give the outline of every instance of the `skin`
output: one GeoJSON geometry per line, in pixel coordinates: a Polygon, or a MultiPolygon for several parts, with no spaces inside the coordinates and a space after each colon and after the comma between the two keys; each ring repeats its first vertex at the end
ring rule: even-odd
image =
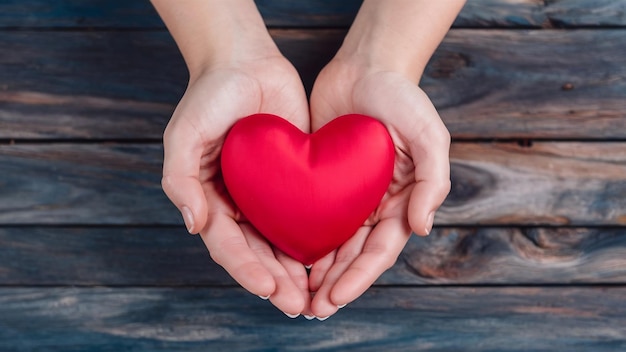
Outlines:
{"type": "Polygon", "coordinates": [[[412,233],[427,235],[433,226],[434,214],[449,192],[449,134],[428,97],[417,85],[426,64],[465,2],[461,0],[432,1],[428,0],[365,0],[340,50],[316,79],[309,106],[298,73],[281,54],[272,40],[252,0],[179,0],[152,0],[154,5],[177,43],[190,71],[189,84],[164,133],[163,190],[180,211],[190,233],[200,233],[212,257],[243,287],[252,293],[269,299],[278,309],[291,316],[301,315],[323,319],[333,314],[342,306],[358,298],[386,270],[393,265],[412,233]],[[219,171],[219,157],[225,133],[240,118],[260,112],[282,116],[304,131],[316,130],[335,117],[350,113],[360,113],[378,118],[387,126],[396,147],[396,163],[392,182],[380,205],[356,234],[342,246],[314,264],[309,275],[302,265],[274,248],[245,221],[225,190],[219,171]]]}

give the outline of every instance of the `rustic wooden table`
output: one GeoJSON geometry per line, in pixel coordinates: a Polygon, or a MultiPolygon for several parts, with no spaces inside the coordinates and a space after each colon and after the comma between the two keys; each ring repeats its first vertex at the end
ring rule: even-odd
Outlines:
{"type": "MultiPolygon", "coordinates": [[[[288,319],[269,304],[239,288],[210,258],[199,237],[187,236],[178,213],[160,191],[161,133],[186,84],[186,69],[174,43],[148,1],[1,0],[0,9],[0,351],[518,351],[625,351],[626,343],[626,0],[470,0],[429,66],[421,84],[437,106],[452,135],[452,191],[436,220],[436,228],[429,238],[413,237],[397,262],[364,296],[325,322],[288,319]]],[[[323,0],[296,1],[258,0],[258,4],[283,52],[295,63],[308,87],[340,42],[360,2],[323,0]]]]}

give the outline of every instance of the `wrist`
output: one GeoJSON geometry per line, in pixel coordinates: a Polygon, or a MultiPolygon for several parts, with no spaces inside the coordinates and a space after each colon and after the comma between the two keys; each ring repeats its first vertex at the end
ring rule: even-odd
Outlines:
{"type": "Polygon", "coordinates": [[[151,0],[164,21],[175,40],[182,54],[187,65],[192,79],[211,69],[226,66],[232,66],[242,62],[249,62],[262,58],[281,55],[269,34],[253,0],[205,0],[201,1],[193,0],[151,0]]]}
{"type": "Polygon", "coordinates": [[[377,23],[377,20],[369,15],[364,15],[360,12],[360,17],[354,22],[341,47],[338,51],[334,59],[349,66],[359,67],[368,70],[397,72],[418,83],[428,60],[422,57],[416,51],[418,45],[407,40],[400,35],[393,34],[393,29],[388,27],[383,23],[377,23]]]}
{"type": "Polygon", "coordinates": [[[377,70],[398,72],[413,81],[418,82],[430,58],[450,27],[454,19],[464,4],[465,0],[449,0],[443,1],[421,0],[391,0],[387,1],[373,0],[364,0],[358,14],[337,55],[338,60],[358,63],[377,70]]]}

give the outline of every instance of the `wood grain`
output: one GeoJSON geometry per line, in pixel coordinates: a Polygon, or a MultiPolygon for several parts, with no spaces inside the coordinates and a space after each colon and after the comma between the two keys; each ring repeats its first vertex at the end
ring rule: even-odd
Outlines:
{"type": "Polygon", "coordinates": [[[0,227],[0,286],[42,286],[51,285],[107,286],[149,285],[172,286],[193,285],[237,285],[227,273],[212,261],[200,237],[189,235],[183,226],[170,227],[41,227],[0,227]]]}
{"type": "MultiPolygon", "coordinates": [[[[394,266],[377,281],[376,285],[404,286],[409,285],[470,285],[571,284],[626,284],[626,228],[508,228],[437,228],[427,238],[413,236],[394,266]]],[[[0,227],[0,286],[46,286],[57,285],[80,286],[232,286],[237,285],[223,269],[212,261],[199,236],[189,236],[183,227],[21,227],[0,227]]]]}
{"type": "MultiPolygon", "coordinates": [[[[541,142],[526,148],[515,143],[453,143],[451,151],[451,163],[452,191],[436,217],[436,223],[440,225],[494,224],[545,225],[626,225],[626,143],[618,142],[571,143],[559,142],[541,142]]],[[[149,225],[162,224],[177,225],[182,223],[178,213],[160,190],[162,147],[156,144],[137,145],[131,144],[18,144],[14,145],[0,145],[0,164],[2,168],[0,182],[3,186],[3,196],[0,200],[0,224],[138,224],[149,225]]]]}
{"type": "MultiPolygon", "coordinates": [[[[453,30],[445,40],[428,67],[421,84],[434,102],[455,139],[539,138],[544,139],[626,139],[626,66],[622,63],[626,54],[626,32],[618,30],[535,31],[476,30],[453,30]]],[[[0,46],[7,49],[0,59],[0,139],[159,139],[176,103],[184,91],[187,78],[186,69],[171,37],[166,33],[140,32],[125,33],[113,32],[19,32],[0,34],[0,46]]],[[[317,73],[332,56],[341,41],[343,30],[273,30],[272,34],[285,54],[299,70],[309,90],[317,73]]]]}
{"type": "Polygon", "coordinates": [[[92,0],[88,1],[74,0],[55,1],[35,0],[4,0],[0,6],[0,28],[22,28],[45,27],[53,29],[68,28],[144,28],[161,29],[165,26],[148,0],[133,1],[115,0],[92,0]]]}
{"type": "MultiPolygon", "coordinates": [[[[469,0],[455,22],[454,27],[463,27],[536,28],[558,26],[569,27],[588,26],[626,26],[624,11],[626,0],[547,0],[469,0]]],[[[114,1],[94,0],[87,2],[76,0],[68,0],[61,2],[53,2],[42,0],[5,0],[0,11],[0,28],[77,28],[163,29],[164,25],[148,1],[114,1]]],[[[269,27],[349,27],[361,3],[361,0],[344,0],[339,2],[330,0],[311,0],[304,2],[289,2],[281,0],[257,0],[256,4],[269,27]]]]}
{"type": "Polygon", "coordinates": [[[568,225],[617,225],[626,223],[626,178],[626,143],[553,143],[545,142],[526,147],[511,143],[480,144],[476,143],[454,143],[451,149],[451,168],[452,190],[437,216],[436,221],[443,224],[533,224],[568,225]]]}
{"type": "Polygon", "coordinates": [[[421,84],[434,103],[454,138],[492,138],[591,139],[618,138],[626,137],[621,131],[626,131],[626,66],[622,64],[626,53],[626,31],[470,31],[451,31],[432,59],[421,84]]]}
{"type": "Polygon", "coordinates": [[[487,284],[559,284],[563,285],[575,283],[596,284],[624,284],[626,280],[626,228],[538,228],[534,227],[518,228],[473,228],[439,228],[426,238],[416,236],[411,239],[394,267],[381,277],[377,284],[383,285],[414,284],[430,285],[487,284]]]}
{"type": "Polygon", "coordinates": [[[179,214],[166,198],[160,187],[162,156],[162,147],[158,145],[92,145],[53,144],[49,145],[0,145],[0,155],[2,195],[0,199],[0,223],[7,224],[180,224],[179,214]]]}
{"type": "Polygon", "coordinates": [[[568,28],[577,27],[593,27],[597,26],[616,27],[621,27],[626,26],[626,0],[600,0],[596,1],[580,0],[547,0],[547,7],[544,12],[550,19],[555,26],[568,28]]]}
{"type": "Polygon", "coordinates": [[[239,289],[83,288],[0,288],[0,349],[11,351],[38,350],[58,351],[79,350],[117,351],[125,350],[142,351],[256,351],[260,350],[311,351],[444,351],[452,350],[497,351],[618,351],[626,348],[626,287],[512,287],[508,288],[395,288],[373,289],[323,323],[302,318],[289,319],[266,302],[239,289]]]}
{"type": "Polygon", "coordinates": [[[483,27],[496,28],[535,28],[550,27],[551,24],[545,12],[545,5],[543,0],[468,0],[460,13],[454,23],[454,27],[460,27],[479,28],[483,27]]]}

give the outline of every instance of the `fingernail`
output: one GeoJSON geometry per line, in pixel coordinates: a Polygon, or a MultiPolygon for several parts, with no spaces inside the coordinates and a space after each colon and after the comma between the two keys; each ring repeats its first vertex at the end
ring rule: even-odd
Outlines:
{"type": "Polygon", "coordinates": [[[310,321],[311,320],[315,319],[315,316],[311,315],[303,315],[306,319],[310,321]]]}
{"type": "Polygon", "coordinates": [[[316,319],[320,321],[324,321],[330,317],[328,316],[324,317],[316,317],[316,319]]]}
{"type": "Polygon", "coordinates": [[[434,220],[435,212],[432,212],[428,214],[425,231],[426,235],[429,235],[431,231],[434,224],[434,220]]]}
{"type": "Polygon", "coordinates": [[[310,265],[305,265],[306,270],[307,269],[311,269],[312,268],[312,264],[308,264],[310,265]]]}
{"type": "Polygon", "coordinates": [[[267,296],[259,296],[261,295],[257,296],[263,300],[267,300],[271,297],[269,295],[267,296]]]}
{"type": "Polygon", "coordinates": [[[339,308],[337,309],[341,309],[345,307],[346,307],[347,304],[344,304],[336,306],[339,308]]]}
{"type": "Polygon", "coordinates": [[[294,314],[284,313],[286,316],[292,319],[293,319],[297,318],[300,314],[294,314]]]}
{"type": "Polygon", "coordinates": [[[186,206],[183,206],[181,210],[182,215],[187,229],[189,233],[193,233],[194,225],[194,221],[193,214],[190,209],[186,206]]]}

